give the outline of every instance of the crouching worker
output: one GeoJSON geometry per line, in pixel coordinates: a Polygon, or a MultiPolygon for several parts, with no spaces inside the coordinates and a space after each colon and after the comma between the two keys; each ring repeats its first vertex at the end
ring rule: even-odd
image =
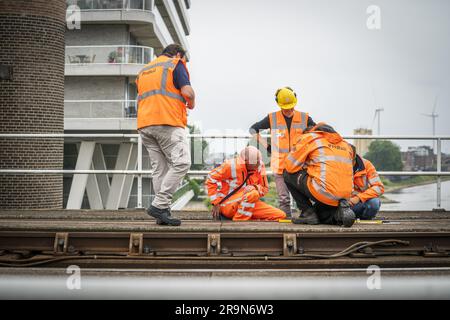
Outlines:
{"type": "Polygon", "coordinates": [[[364,159],[357,155],[354,162],[354,189],[350,203],[352,205],[352,209],[355,213],[357,218],[364,220],[370,220],[374,218],[379,211],[381,204],[380,197],[384,192],[384,186],[373,164],[368,160],[364,159]]]}
{"type": "Polygon", "coordinates": [[[227,160],[220,166],[210,172],[206,181],[206,187],[211,201],[214,206],[212,213],[214,218],[224,217],[236,221],[261,220],[278,220],[286,218],[286,214],[282,211],[267,204],[260,200],[268,191],[268,183],[264,165],[262,162],[262,156],[260,152],[257,148],[250,146],[242,150],[239,156],[233,159],[227,160]]]}
{"type": "Polygon", "coordinates": [[[285,182],[302,213],[300,217],[292,221],[296,224],[333,224],[351,227],[355,220],[355,214],[350,208],[349,201],[353,187],[353,160],[355,152],[352,146],[344,140],[331,126],[321,123],[311,128],[307,128],[306,132],[295,145],[294,149],[287,157],[284,175],[285,182]]]}

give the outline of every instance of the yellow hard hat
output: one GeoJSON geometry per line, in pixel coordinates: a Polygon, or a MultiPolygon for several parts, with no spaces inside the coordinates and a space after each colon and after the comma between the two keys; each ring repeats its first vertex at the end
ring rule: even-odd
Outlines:
{"type": "Polygon", "coordinates": [[[296,93],[289,87],[283,87],[285,88],[278,89],[275,95],[275,99],[277,103],[281,109],[292,109],[296,106],[298,101],[296,93]]]}

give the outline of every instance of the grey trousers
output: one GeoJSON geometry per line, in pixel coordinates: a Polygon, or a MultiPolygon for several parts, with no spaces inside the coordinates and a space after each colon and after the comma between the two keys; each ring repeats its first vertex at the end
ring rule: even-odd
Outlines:
{"type": "Polygon", "coordinates": [[[281,210],[285,212],[287,216],[291,216],[291,204],[290,193],[288,188],[284,180],[283,175],[275,174],[274,175],[276,187],[276,190],[278,194],[279,206],[281,210]]]}
{"type": "Polygon", "coordinates": [[[155,196],[152,205],[160,209],[166,209],[170,207],[173,195],[180,185],[184,177],[187,173],[191,165],[191,160],[189,146],[185,129],[177,127],[165,126],[149,126],[139,130],[144,145],[148,151],[153,172],[152,179],[155,196]]]}

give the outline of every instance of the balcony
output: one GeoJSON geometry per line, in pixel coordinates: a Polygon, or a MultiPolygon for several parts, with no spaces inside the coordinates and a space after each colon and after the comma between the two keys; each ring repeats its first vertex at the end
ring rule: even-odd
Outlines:
{"type": "Polygon", "coordinates": [[[152,11],[154,4],[154,0],[80,0],[76,1],[72,0],[66,0],[67,7],[75,3],[82,10],[143,10],[152,11]]]}
{"type": "Polygon", "coordinates": [[[153,48],[140,46],[66,46],[65,63],[65,75],[68,76],[132,76],[136,76],[145,64],[149,63],[153,59],[154,53],[153,48]]]}
{"type": "Polygon", "coordinates": [[[66,0],[69,13],[78,11],[79,10],[81,14],[81,20],[83,24],[128,24],[131,32],[141,44],[153,47],[159,50],[173,42],[171,35],[160,14],[154,3],[154,0],[66,0]]]}
{"type": "Polygon", "coordinates": [[[65,130],[111,130],[115,131],[120,130],[136,130],[137,104],[135,100],[65,100],[64,114],[65,120],[65,130]]]}

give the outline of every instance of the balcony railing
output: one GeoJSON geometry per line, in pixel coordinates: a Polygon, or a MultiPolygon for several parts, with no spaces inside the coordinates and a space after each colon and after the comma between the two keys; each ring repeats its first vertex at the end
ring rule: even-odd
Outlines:
{"type": "Polygon", "coordinates": [[[73,5],[77,5],[81,10],[139,10],[151,11],[154,6],[154,0],[66,0],[67,6],[73,5]]]}
{"type": "Polygon", "coordinates": [[[123,45],[125,46],[66,46],[66,56],[65,61],[66,65],[75,65],[98,64],[110,65],[119,64],[147,64],[153,59],[153,48],[149,47],[123,45]]]}
{"type": "Polygon", "coordinates": [[[64,114],[65,118],[98,118],[117,119],[136,118],[137,112],[137,104],[135,100],[65,100],[64,114]]]}

